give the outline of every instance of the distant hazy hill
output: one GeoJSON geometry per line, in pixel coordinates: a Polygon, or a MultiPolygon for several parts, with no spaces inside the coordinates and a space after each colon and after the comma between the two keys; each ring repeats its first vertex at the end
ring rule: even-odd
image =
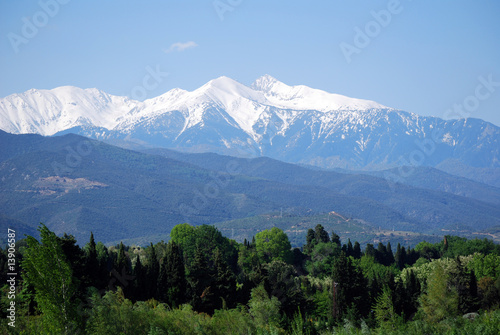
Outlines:
{"type": "MultiPolygon", "coordinates": [[[[427,227],[417,220],[410,218],[379,202],[368,198],[337,193],[328,189],[312,185],[295,185],[254,177],[228,173],[221,175],[194,165],[167,158],[122,149],[74,135],[55,137],[44,137],[36,135],[16,135],[0,132],[0,181],[0,212],[9,218],[18,220],[33,228],[42,221],[59,234],[65,232],[73,234],[81,241],[86,241],[91,230],[102,242],[160,234],[167,234],[174,225],[187,221],[194,224],[211,223],[261,214],[282,209],[298,213],[336,211],[344,215],[357,218],[378,226],[401,226],[417,229],[427,227]]],[[[244,168],[236,164],[233,168],[239,171],[244,168]]]]}

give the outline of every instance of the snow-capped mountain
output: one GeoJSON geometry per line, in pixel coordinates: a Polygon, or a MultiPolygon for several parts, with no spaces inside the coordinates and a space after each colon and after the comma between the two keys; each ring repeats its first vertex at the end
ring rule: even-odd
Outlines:
{"type": "Polygon", "coordinates": [[[66,86],[48,90],[40,90],[32,89],[20,94],[14,94],[0,100],[0,129],[16,134],[29,133],[35,133],[43,135],[51,135],[62,130],[77,126],[94,126],[112,129],[118,123],[118,118],[125,114],[134,107],[136,102],[124,97],[113,96],[96,89],[82,89],[75,87],[66,86]]]}
{"type": "Polygon", "coordinates": [[[303,86],[289,86],[266,74],[249,87],[227,77],[217,78],[191,92],[180,89],[173,89],[160,96],[140,102],[124,97],[114,96],[95,89],[83,89],[72,87],[61,87],[51,90],[30,90],[21,94],[14,94],[0,100],[0,129],[13,133],[34,133],[49,135],[70,132],[122,144],[130,142],[196,152],[214,152],[243,156],[268,156],[286,161],[312,164],[324,167],[338,167],[354,169],[378,169],[404,165],[452,166],[461,165],[476,168],[500,168],[499,141],[500,129],[489,123],[476,119],[446,121],[435,117],[424,117],[387,107],[373,101],[351,98],[303,86]]]}

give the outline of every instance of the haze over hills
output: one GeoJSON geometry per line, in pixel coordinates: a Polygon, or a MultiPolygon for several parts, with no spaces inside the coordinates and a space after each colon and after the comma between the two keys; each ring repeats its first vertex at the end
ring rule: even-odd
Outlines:
{"type": "MultiPolygon", "coordinates": [[[[40,222],[44,222],[58,234],[67,233],[75,235],[77,239],[86,241],[91,230],[103,243],[123,239],[166,236],[174,225],[184,222],[195,224],[214,223],[248,217],[283,210],[296,216],[335,212],[372,228],[394,229],[424,232],[435,232],[451,225],[469,226],[476,230],[500,225],[500,210],[496,204],[434,190],[424,189],[396,184],[392,189],[385,179],[371,176],[342,174],[329,171],[316,171],[266,158],[244,159],[214,155],[190,154],[188,159],[161,157],[166,151],[154,155],[127,150],[72,134],[47,138],[37,135],[16,135],[0,132],[0,205],[1,223],[17,221],[25,224],[25,230],[33,229],[40,222]],[[205,161],[204,167],[195,161],[205,161]]],[[[483,185],[487,191],[498,197],[498,192],[483,185]]]]}
{"type": "Polygon", "coordinates": [[[444,120],[434,117],[425,117],[391,108],[372,101],[350,98],[303,86],[289,86],[265,74],[249,87],[226,77],[217,78],[191,92],[176,88],[157,97],[140,102],[124,97],[113,96],[98,90],[63,87],[51,90],[30,90],[21,94],[14,94],[0,100],[0,129],[13,133],[35,133],[45,135],[74,133],[127,146],[161,147],[192,152],[211,152],[247,157],[266,156],[288,162],[308,164],[326,168],[340,168],[360,170],[380,170],[408,165],[435,167],[451,173],[500,187],[500,129],[494,125],[478,119],[444,120]]]}

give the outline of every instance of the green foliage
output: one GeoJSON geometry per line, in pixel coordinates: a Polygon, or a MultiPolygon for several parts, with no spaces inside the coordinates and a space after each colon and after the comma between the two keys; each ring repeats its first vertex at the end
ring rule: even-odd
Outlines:
{"type": "Polygon", "coordinates": [[[189,224],[187,223],[182,223],[184,224],[179,224],[173,227],[170,233],[171,240],[176,243],[180,245],[185,247],[187,244],[190,237],[194,232],[195,228],[189,224]]]}
{"type": "Polygon", "coordinates": [[[424,241],[422,241],[415,246],[415,250],[420,254],[420,256],[425,258],[429,260],[439,258],[440,251],[437,246],[428,242],[424,241]]]}
{"type": "Polygon", "coordinates": [[[365,307],[366,307],[365,301],[362,300],[367,297],[364,288],[366,282],[360,269],[352,263],[352,259],[348,257],[342,252],[338,258],[336,258],[333,266],[332,275],[334,283],[333,292],[333,314],[334,318],[339,319],[347,315],[349,309],[359,311],[365,307]]]}
{"type": "Polygon", "coordinates": [[[123,292],[119,286],[116,292],[109,291],[102,297],[95,291],[90,299],[92,308],[90,311],[87,323],[86,331],[91,334],[101,335],[110,334],[123,334],[128,333],[139,334],[148,327],[149,320],[141,318],[136,318],[136,314],[133,303],[124,297],[123,292]]]}
{"type": "Polygon", "coordinates": [[[485,255],[481,253],[476,252],[470,262],[468,262],[467,267],[471,270],[473,270],[477,278],[480,279],[486,277],[490,277],[495,279],[500,277],[500,256],[493,254],[489,254],[485,255]]]}
{"type": "Polygon", "coordinates": [[[234,273],[230,269],[227,264],[224,260],[222,255],[219,249],[216,249],[214,257],[214,268],[215,268],[213,288],[213,294],[221,301],[217,301],[215,308],[219,309],[223,308],[224,309],[230,308],[234,306],[236,298],[236,279],[234,273]]]}
{"type": "Polygon", "coordinates": [[[481,253],[485,255],[492,253],[499,255],[499,250],[498,246],[494,244],[492,240],[484,239],[467,239],[463,237],[453,236],[446,235],[443,241],[435,247],[440,247],[443,252],[443,257],[454,258],[458,256],[465,256],[470,255],[476,253],[481,253]]]}
{"type": "Polygon", "coordinates": [[[448,282],[449,275],[446,273],[443,265],[438,263],[429,276],[427,283],[427,288],[425,292],[421,297],[421,306],[426,318],[430,322],[438,322],[448,317],[457,315],[458,311],[458,294],[455,288],[449,285],[448,282]]]}
{"type": "Polygon", "coordinates": [[[393,303],[392,291],[388,286],[384,286],[382,293],[376,298],[376,303],[373,308],[375,314],[375,318],[381,327],[382,328],[387,328],[392,329],[395,327],[398,317],[395,310],[393,303]]]}
{"type": "MultiPolygon", "coordinates": [[[[217,229],[211,227],[180,225],[179,234],[168,243],[161,242],[143,249],[121,243],[108,249],[101,243],[95,243],[92,233],[89,243],[81,250],[72,236],[57,237],[44,226],[40,226],[41,242],[31,237],[18,243],[19,257],[22,261],[23,280],[16,298],[17,316],[16,330],[9,329],[4,319],[0,321],[0,333],[31,334],[59,333],[74,334],[246,334],[413,334],[499,333],[500,279],[498,275],[498,256],[494,250],[486,254],[477,253],[452,259],[424,257],[411,266],[422,251],[436,246],[424,244],[406,254],[405,268],[400,272],[397,257],[389,267],[386,259],[377,257],[392,254],[390,244],[367,247],[367,253],[358,259],[354,257],[355,246],[348,240],[345,249],[351,256],[341,252],[337,243],[326,240],[312,245],[309,255],[305,255],[298,249],[293,250],[293,262],[287,263],[270,252],[265,256],[259,255],[258,238],[240,245],[221,236],[217,229]],[[133,277],[112,270],[125,260],[133,266],[133,277]],[[187,257],[182,246],[175,241],[181,241],[188,248],[194,247],[193,256],[187,257]],[[74,279],[77,270],[85,274],[78,280],[74,279]],[[310,273],[306,275],[303,265],[306,259],[310,273]],[[232,266],[226,261],[235,259],[236,249],[238,259],[232,266]],[[98,288],[103,279],[107,291],[98,288]],[[96,276],[85,273],[97,268],[96,276]],[[86,303],[78,304],[80,296],[86,303]],[[187,267],[183,260],[189,260],[187,267]]],[[[449,249],[456,241],[467,246],[467,240],[449,238],[446,242],[449,249]]],[[[0,302],[3,307],[9,300],[5,297],[8,287],[3,286],[0,302]]],[[[5,252],[1,249],[0,260],[5,261],[5,252]]],[[[397,255],[402,253],[403,248],[398,246],[397,255]]],[[[265,237],[268,244],[273,238],[265,237]]],[[[479,245],[486,245],[479,239],[479,245]]]]}
{"type": "Polygon", "coordinates": [[[274,327],[278,327],[281,319],[280,310],[281,304],[276,296],[269,296],[263,285],[259,285],[251,291],[251,298],[248,303],[250,316],[252,316],[257,327],[265,329],[267,326],[274,327]]]}
{"type": "Polygon", "coordinates": [[[27,241],[28,247],[25,252],[22,264],[24,281],[35,289],[35,293],[34,297],[43,316],[43,327],[48,332],[53,332],[63,334],[71,334],[80,321],[76,312],[77,301],[74,300],[77,292],[77,284],[72,275],[72,269],[65,256],[58,237],[41,223],[39,229],[41,242],[30,236],[27,237],[27,241]]]}
{"type": "Polygon", "coordinates": [[[185,302],[185,296],[187,285],[184,264],[179,246],[174,242],[172,241],[167,244],[166,254],[161,265],[158,281],[158,287],[160,299],[173,307],[178,306],[185,302]]]}
{"type": "Polygon", "coordinates": [[[292,259],[291,245],[286,234],[279,228],[274,227],[271,229],[260,232],[255,235],[256,245],[256,249],[259,256],[264,262],[269,262],[273,260],[280,260],[284,262],[291,263],[292,259]]]}
{"type": "Polygon", "coordinates": [[[275,260],[265,266],[265,270],[267,270],[267,275],[265,279],[265,286],[270,295],[277,297],[281,304],[282,311],[290,317],[297,311],[297,308],[304,308],[306,304],[306,300],[303,292],[301,288],[301,283],[293,266],[279,260],[275,260]]]}
{"type": "Polygon", "coordinates": [[[306,268],[308,272],[312,275],[316,277],[322,277],[330,275],[332,268],[334,259],[340,254],[340,249],[337,244],[330,242],[325,243],[323,242],[315,245],[310,253],[310,260],[306,262],[306,268]]]}
{"type": "Polygon", "coordinates": [[[219,249],[225,262],[234,270],[237,264],[238,250],[235,244],[221,234],[219,230],[216,227],[208,225],[204,225],[193,227],[185,223],[174,227],[173,231],[172,240],[177,243],[182,250],[185,261],[185,263],[189,270],[195,257],[196,250],[199,249],[201,253],[205,255],[206,261],[212,264],[214,260],[215,250],[219,249]]]}
{"type": "Polygon", "coordinates": [[[363,274],[366,279],[375,279],[382,285],[389,285],[388,279],[395,277],[400,272],[394,267],[385,266],[375,261],[374,256],[364,255],[357,263],[362,271],[363,274]]]}

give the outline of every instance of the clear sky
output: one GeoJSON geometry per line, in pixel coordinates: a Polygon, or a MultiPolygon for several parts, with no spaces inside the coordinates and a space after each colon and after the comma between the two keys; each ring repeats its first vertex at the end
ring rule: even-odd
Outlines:
{"type": "Polygon", "coordinates": [[[0,0],[0,97],[34,88],[49,89],[65,85],[99,89],[117,95],[154,97],[176,87],[192,90],[215,78],[224,75],[248,85],[261,75],[268,74],[289,85],[302,84],[351,97],[374,100],[384,105],[424,115],[447,116],[469,115],[500,125],[500,1],[462,1],[458,0],[428,1],[339,1],[207,0],[191,1],[185,0],[137,1],[51,0],[29,1],[0,0]],[[461,113],[446,113],[456,104],[464,107],[461,113]],[[156,71],[160,72],[156,80],[147,76],[156,71]]]}

